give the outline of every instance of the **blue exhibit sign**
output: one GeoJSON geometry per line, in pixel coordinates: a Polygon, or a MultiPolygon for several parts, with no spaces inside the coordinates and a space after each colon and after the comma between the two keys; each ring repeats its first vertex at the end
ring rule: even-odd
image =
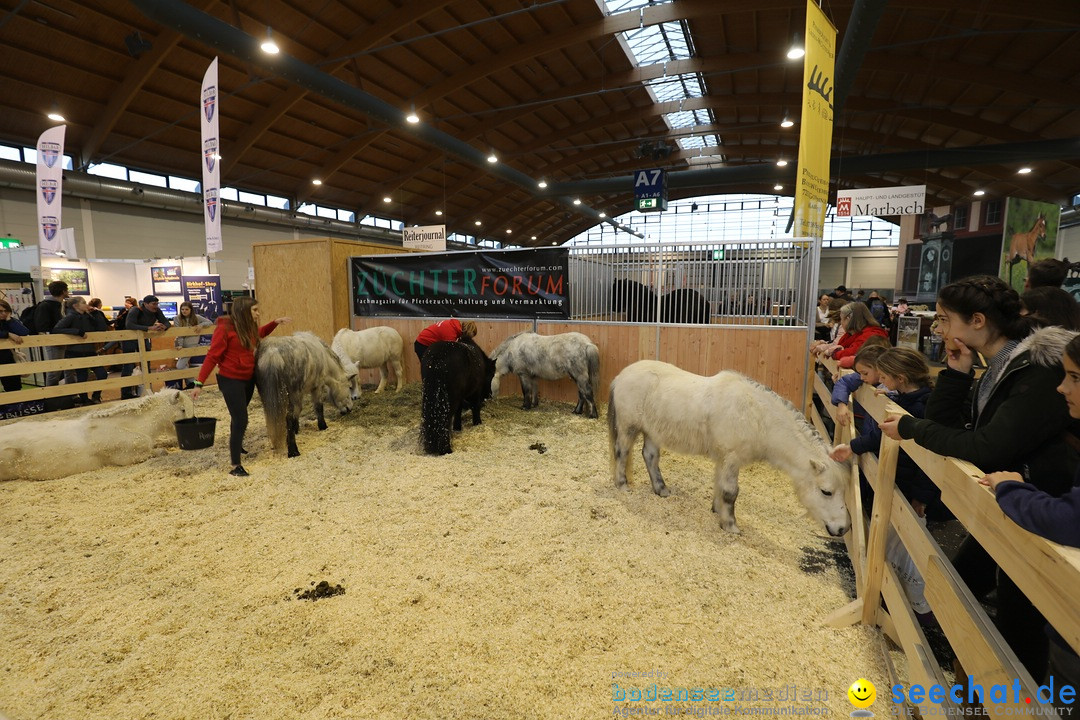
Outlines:
{"type": "Polygon", "coordinates": [[[662,211],[667,209],[667,179],[665,170],[658,168],[635,171],[634,176],[634,186],[635,208],[640,212],[662,211]]]}

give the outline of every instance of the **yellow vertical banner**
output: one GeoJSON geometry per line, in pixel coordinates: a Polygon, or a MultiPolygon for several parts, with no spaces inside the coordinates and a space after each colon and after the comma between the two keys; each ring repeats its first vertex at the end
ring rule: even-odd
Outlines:
{"type": "Polygon", "coordinates": [[[796,237],[811,237],[822,238],[829,192],[831,143],[834,115],[833,101],[836,29],[813,0],[807,0],[803,93],[793,231],[796,237]]]}

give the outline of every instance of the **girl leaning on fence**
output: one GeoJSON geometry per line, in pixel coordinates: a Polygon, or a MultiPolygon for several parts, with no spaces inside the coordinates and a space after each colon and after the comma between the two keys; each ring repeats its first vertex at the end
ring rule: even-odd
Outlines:
{"type": "MultiPolygon", "coordinates": [[[[908,416],[888,419],[880,425],[883,433],[894,439],[912,439],[932,452],[965,460],[984,468],[1019,472],[1029,483],[1057,497],[1069,490],[1077,458],[1064,439],[1070,416],[1057,387],[1064,375],[1060,365],[1063,349],[1074,334],[1059,328],[1044,328],[1032,333],[1037,321],[1021,316],[1020,296],[999,277],[974,275],[941,288],[937,304],[938,325],[945,340],[947,368],[940,373],[926,406],[925,419],[908,416]],[[973,371],[976,350],[990,361],[985,374],[976,382],[973,371]]],[[[983,599],[996,585],[998,609],[995,621],[1001,633],[1034,677],[1042,677],[1046,666],[1047,648],[1041,615],[973,537],[965,539],[952,562],[975,596],[983,599]]]]}

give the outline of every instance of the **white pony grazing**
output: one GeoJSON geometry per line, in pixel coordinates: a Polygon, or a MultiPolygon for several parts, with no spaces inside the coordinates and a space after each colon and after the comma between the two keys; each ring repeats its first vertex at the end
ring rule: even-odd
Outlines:
{"type": "Polygon", "coordinates": [[[354,400],[360,397],[360,385],[358,381],[358,371],[362,368],[378,368],[380,373],[380,382],[375,392],[381,392],[387,383],[388,371],[392,366],[397,382],[396,391],[400,391],[404,385],[405,379],[402,359],[403,341],[397,330],[387,326],[377,326],[366,330],[354,331],[344,328],[338,331],[333,339],[331,348],[341,359],[351,384],[351,393],[354,400]]]}
{"type": "Polygon", "coordinates": [[[578,390],[578,402],[573,412],[592,418],[598,417],[594,396],[599,374],[599,350],[585,334],[574,332],[545,336],[527,330],[510,336],[493,351],[491,357],[496,363],[495,375],[491,383],[492,397],[498,396],[501,375],[515,373],[521,384],[524,401],[523,408],[527,410],[538,405],[538,379],[555,380],[568,376],[576,383],[578,390]]]}
{"type": "Polygon", "coordinates": [[[192,400],[176,389],[165,389],[139,399],[111,404],[92,413],[66,418],[19,420],[0,429],[0,480],[49,480],[110,466],[132,465],[164,452],[155,446],[176,443],[173,421],[194,416],[192,400]]]}
{"type": "Polygon", "coordinates": [[[656,495],[669,495],[658,466],[662,446],[681,453],[707,456],[715,462],[713,508],[725,530],[738,534],[733,505],[739,493],[738,476],[740,468],[755,461],[766,461],[791,476],[798,498],[816,519],[823,522],[830,535],[841,536],[851,527],[843,495],[850,469],[828,458],[829,447],[793,405],[763,386],[736,372],[723,371],[712,377],[701,377],[660,361],[642,360],[628,366],[611,382],[608,418],[614,480],[617,488],[627,489],[627,458],[638,435],[644,434],[643,456],[656,495]]]}

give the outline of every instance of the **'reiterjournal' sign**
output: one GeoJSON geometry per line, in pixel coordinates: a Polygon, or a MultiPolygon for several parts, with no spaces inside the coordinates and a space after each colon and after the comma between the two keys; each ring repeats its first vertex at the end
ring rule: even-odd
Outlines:
{"type": "Polygon", "coordinates": [[[564,248],[476,251],[352,257],[350,263],[354,314],[358,316],[460,316],[515,318],[568,318],[568,251],[564,248]]]}

